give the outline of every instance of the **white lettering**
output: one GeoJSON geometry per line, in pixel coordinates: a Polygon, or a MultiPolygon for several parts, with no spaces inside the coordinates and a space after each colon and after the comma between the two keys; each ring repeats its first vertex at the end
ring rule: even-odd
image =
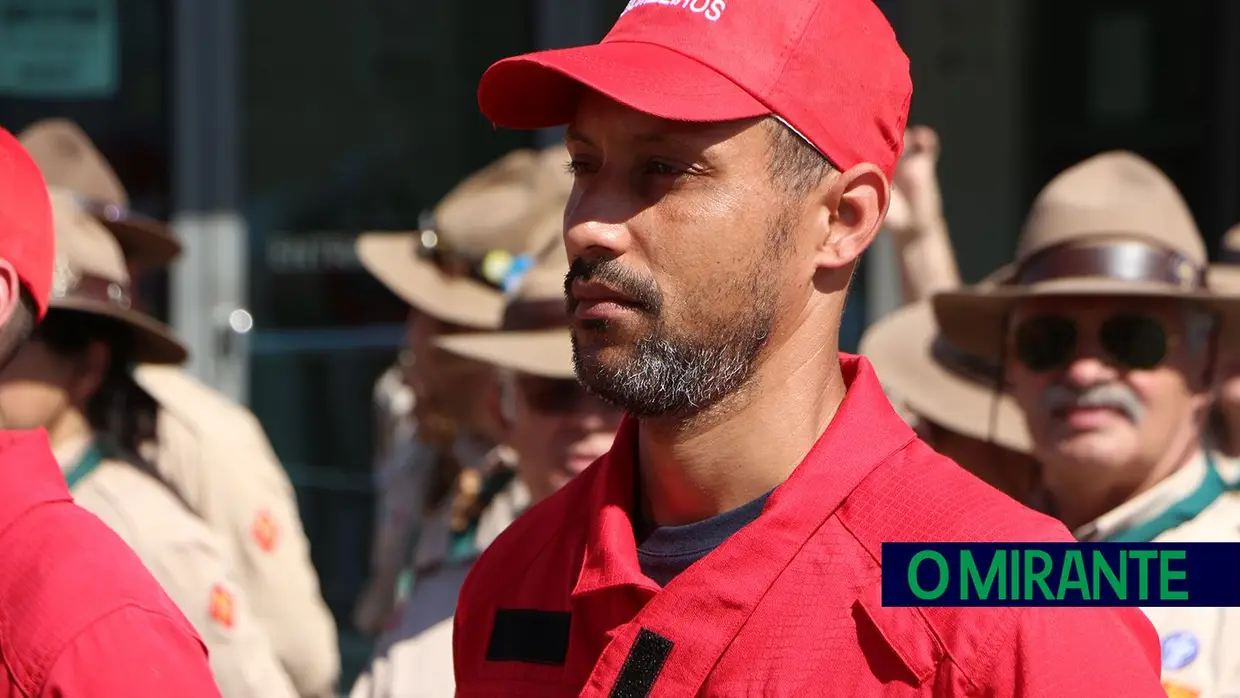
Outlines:
{"type": "Polygon", "coordinates": [[[630,0],[621,14],[622,16],[639,7],[646,5],[663,5],[688,10],[696,14],[701,14],[708,20],[713,22],[719,20],[726,8],[726,0],[630,0]]]}

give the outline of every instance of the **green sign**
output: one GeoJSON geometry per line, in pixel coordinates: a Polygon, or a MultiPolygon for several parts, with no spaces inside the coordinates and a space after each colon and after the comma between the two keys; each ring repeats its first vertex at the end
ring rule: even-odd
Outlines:
{"type": "Polygon", "coordinates": [[[118,78],[118,33],[115,0],[0,0],[0,93],[12,97],[58,99],[85,99],[110,97],[116,89],[118,78]]]}

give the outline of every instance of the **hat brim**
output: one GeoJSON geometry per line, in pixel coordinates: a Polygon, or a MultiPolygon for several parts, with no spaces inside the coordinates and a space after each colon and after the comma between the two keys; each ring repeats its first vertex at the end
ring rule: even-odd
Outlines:
{"type": "Polygon", "coordinates": [[[934,358],[932,349],[937,333],[933,309],[927,301],[896,310],[872,326],[862,338],[859,352],[870,360],[882,384],[893,393],[893,397],[918,416],[959,434],[981,441],[994,443],[1015,452],[1030,453],[1032,446],[1023,413],[1013,398],[994,385],[987,385],[951,371],[934,358]]]}
{"type": "Polygon", "coordinates": [[[566,124],[572,120],[583,86],[635,110],[663,119],[692,122],[715,122],[742,119],[771,114],[770,109],[723,74],[694,59],[663,46],[646,42],[614,41],[578,47],[543,51],[501,60],[485,71],[477,94],[481,111],[494,125],[515,129],[540,129],[566,124]]]}
{"type": "Polygon", "coordinates": [[[449,352],[501,368],[547,378],[560,379],[574,379],[575,375],[570,331],[565,329],[521,332],[503,332],[451,335],[436,340],[436,344],[449,352]]]}
{"type": "Polygon", "coordinates": [[[171,233],[167,225],[152,218],[131,214],[122,219],[112,220],[96,214],[95,218],[111,232],[121,247],[124,255],[131,264],[145,270],[165,268],[182,253],[182,244],[171,233]]]}
{"type": "Polygon", "coordinates": [[[367,233],[359,236],[355,249],[364,268],[400,298],[414,307],[444,322],[480,329],[496,329],[500,326],[504,305],[503,293],[471,279],[446,276],[432,264],[416,257],[413,253],[413,233],[367,233]]]}
{"type": "Polygon", "coordinates": [[[188,349],[178,340],[170,327],[140,312],[120,308],[103,302],[72,297],[53,299],[48,312],[69,311],[107,317],[120,323],[134,332],[134,342],[132,360],[137,363],[179,365],[188,358],[188,349]]]}
{"type": "Polygon", "coordinates": [[[1017,304],[1027,299],[1039,297],[1094,297],[1182,299],[1197,302],[1217,312],[1220,317],[1220,342],[1231,342],[1240,339],[1240,290],[1229,292],[1227,287],[1240,288],[1240,282],[1221,282],[1230,272],[1211,266],[1207,281],[1208,290],[1183,290],[1161,283],[1137,283],[1115,278],[1062,279],[1027,285],[1000,285],[987,288],[970,287],[937,294],[933,300],[934,311],[940,331],[949,342],[963,350],[990,359],[998,359],[1002,354],[1007,319],[1017,304]]]}

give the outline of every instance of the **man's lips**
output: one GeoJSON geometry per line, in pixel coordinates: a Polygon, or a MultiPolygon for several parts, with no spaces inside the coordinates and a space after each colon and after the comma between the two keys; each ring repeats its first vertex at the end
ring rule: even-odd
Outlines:
{"type": "Polygon", "coordinates": [[[588,281],[576,280],[571,284],[571,295],[575,303],[573,315],[579,319],[608,319],[624,313],[636,310],[638,305],[634,299],[603,284],[588,281]]]}

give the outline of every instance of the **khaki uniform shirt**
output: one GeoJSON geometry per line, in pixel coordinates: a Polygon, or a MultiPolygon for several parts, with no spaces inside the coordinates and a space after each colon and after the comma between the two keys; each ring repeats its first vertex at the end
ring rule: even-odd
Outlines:
{"type": "Polygon", "coordinates": [[[184,499],[194,513],[216,532],[236,566],[237,579],[301,698],[330,698],[335,695],[340,666],[336,624],[321,595],[318,577],[312,563],[293,487],[255,415],[176,367],[139,366],[135,379],[159,404],[157,441],[145,455],[156,466],[162,478],[184,499]]]}
{"type": "MultiPolygon", "coordinates": [[[[281,665],[244,589],[237,583],[228,554],[218,537],[185,507],[163,483],[129,463],[103,459],[71,487],[76,503],[97,516],[130,546],[201,636],[208,649],[212,672],[223,698],[296,698],[297,693],[281,665]]],[[[68,473],[88,451],[91,442],[85,441],[57,449],[57,460],[68,473]]]]}
{"type": "MultiPolygon", "coordinates": [[[[1164,686],[1171,698],[1232,698],[1240,695],[1240,608],[1191,608],[1159,607],[1143,609],[1159,633],[1162,644],[1164,686]]],[[[1101,540],[1153,520],[1200,487],[1207,476],[1207,462],[1202,454],[1188,465],[1145,492],[1074,532],[1079,541],[1101,540]]],[[[1153,542],[1240,542],[1240,492],[1228,491],[1213,501],[1194,518],[1156,536],[1153,542]]]]}
{"type": "Polygon", "coordinates": [[[418,441],[413,411],[415,398],[412,391],[403,383],[400,366],[394,366],[381,376],[375,387],[374,400],[377,427],[374,472],[376,515],[371,551],[371,566],[369,578],[354,610],[353,621],[357,628],[371,635],[381,634],[392,619],[399,595],[398,581],[408,562],[418,536],[436,453],[434,449],[418,441]]]}
{"type": "MultiPolygon", "coordinates": [[[[425,532],[418,557],[422,565],[412,597],[405,606],[398,630],[382,640],[370,665],[354,685],[348,698],[452,698],[455,690],[452,657],[452,631],[453,609],[472,560],[456,564],[446,562],[450,547],[449,511],[445,509],[425,532]]],[[[502,493],[496,496],[479,519],[473,542],[475,552],[483,551],[530,503],[528,491],[520,481],[514,478],[502,493]]]]}

